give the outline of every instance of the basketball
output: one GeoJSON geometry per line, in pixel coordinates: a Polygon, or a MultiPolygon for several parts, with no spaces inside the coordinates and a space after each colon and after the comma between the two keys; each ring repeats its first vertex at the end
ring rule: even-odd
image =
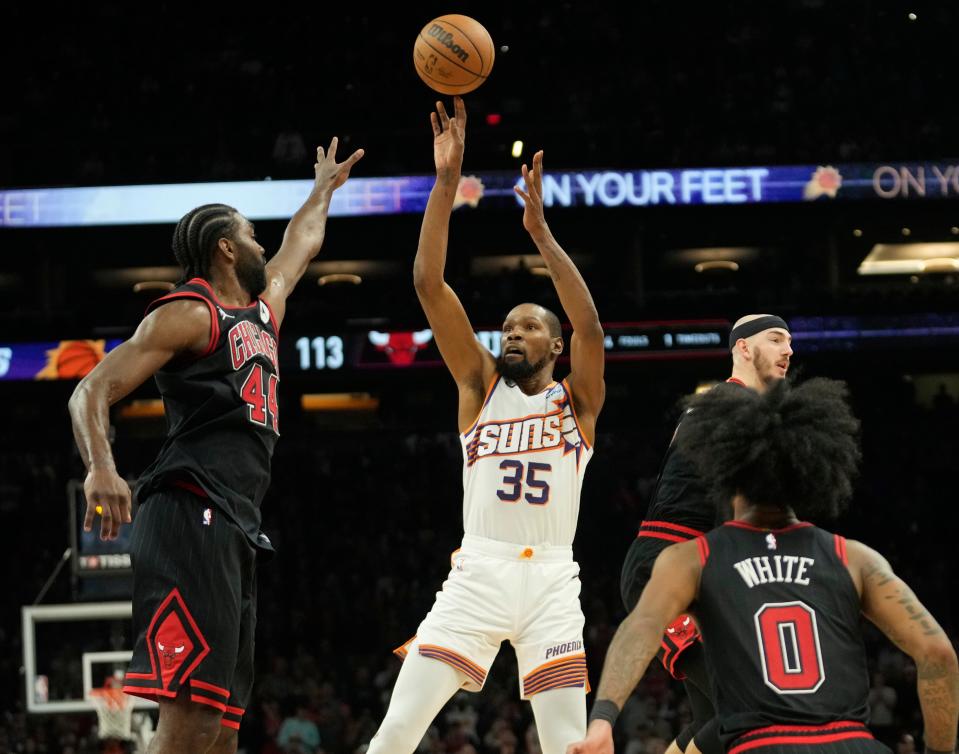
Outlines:
{"type": "Polygon", "coordinates": [[[438,17],[425,25],[418,35],[414,46],[413,57],[415,69],[422,80],[433,90],[448,95],[461,95],[475,90],[486,80],[493,66],[495,51],[492,39],[486,29],[477,21],[467,16],[452,14],[438,17]]]}

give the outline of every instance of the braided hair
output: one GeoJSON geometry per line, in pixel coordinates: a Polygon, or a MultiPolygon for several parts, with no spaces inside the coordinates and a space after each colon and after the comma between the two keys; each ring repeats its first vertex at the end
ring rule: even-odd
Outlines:
{"type": "Polygon", "coordinates": [[[196,277],[208,278],[214,246],[221,237],[232,237],[237,228],[238,213],[236,209],[224,204],[206,204],[192,210],[180,219],[173,234],[173,254],[185,272],[179,284],[196,277]]]}
{"type": "Polygon", "coordinates": [[[861,455],[858,441],[859,425],[847,402],[848,391],[844,383],[817,377],[795,387],[783,379],[763,394],[731,385],[720,385],[694,400],[680,427],[677,442],[682,452],[695,461],[704,481],[712,485],[723,501],[741,493],[750,504],[791,508],[800,519],[835,518],[851,497],[861,455]]]}

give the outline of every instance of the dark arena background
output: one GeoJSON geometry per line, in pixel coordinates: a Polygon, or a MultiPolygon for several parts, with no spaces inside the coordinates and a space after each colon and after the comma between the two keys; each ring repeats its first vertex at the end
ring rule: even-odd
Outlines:
{"type": "MultiPolygon", "coordinates": [[[[66,407],[77,380],[136,328],[146,305],[179,276],[169,245],[176,219],[204,201],[227,201],[253,220],[268,254],[278,249],[286,222],[309,190],[315,147],[339,135],[341,158],[359,146],[367,151],[334,202],[322,251],[291,298],[280,342],[280,432],[262,523],[279,554],[260,568],[255,690],[240,732],[240,750],[250,754],[362,752],[383,716],[400,663],[390,652],[409,638],[431,605],[462,534],[462,457],[456,434],[456,394],[412,289],[412,261],[433,171],[429,114],[436,98],[413,71],[411,52],[419,28],[441,13],[466,13],[486,25],[497,48],[490,80],[465,98],[470,118],[459,204],[452,221],[446,278],[461,297],[482,342],[498,353],[500,322],[512,306],[528,299],[562,312],[511,189],[536,149],[545,149],[547,221],[590,285],[606,334],[608,394],[583,492],[575,555],[581,565],[589,674],[596,686],[609,640],[625,613],[618,593],[621,563],[645,510],[683,397],[729,375],[729,327],[742,314],[771,311],[784,317],[792,328],[798,376],[845,379],[862,426],[863,470],[849,512],[832,527],[883,552],[955,641],[959,627],[954,539],[959,381],[959,120],[955,47],[959,11],[953,3],[802,0],[701,4],[652,0],[621,7],[594,3],[327,5],[75,5],[64,11],[13,4],[3,10],[3,106],[0,110],[0,393],[5,417],[0,435],[0,566],[4,575],[0,630],[0,752],[90,752],[107,750],[89,693],[125,667],[130,645],[127,534],[109,545],[81,532],[83,474],[66,407]]],[[[459,693],[437,718],[419,752],[539,753],[529,704],[519,701],[514,652],[505,644],[482,694],[459,693]]],[[[872,672],[871,727],[900,754],[923,747],[914,666],[873,628],[864,627],[872,672]]],[[[682,689],[654,664],[617,723],[617,752],[659,754],[691,715],[682,689]]],[[[153,459],[167,429],[153,380],[113,407],[111,431],[119,472],[133,481],[153,459]]],[[[131,725],[143,742],[155,722],[155,707],[134,708],[131,725]]]]}

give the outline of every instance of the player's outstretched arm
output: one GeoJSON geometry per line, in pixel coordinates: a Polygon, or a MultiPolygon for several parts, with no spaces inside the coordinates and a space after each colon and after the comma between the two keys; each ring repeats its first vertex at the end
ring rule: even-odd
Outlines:
{"type": "Polygon", "coordinates": [[[551,233],[545,218],[543,199],[543,150],[534,153],[532,169],[521,166],[526,189],[515,188],[516,193],[524,200],[523,224],[546,263],[564,311],[574,328],[570,346],[571,372],[569,380],[577,406],[578,417],[589,431],[588,441],[593,442],[592,432],[605,398],[604,367],[604,334],[594,302],[584,280],[575,265],[551,233]]]}
{"type": "Polygon", "coordinates": [[[102,508],[100,539],[116,539],[121,524],[131,522],[131,493],[128,485],[117,473],[108,438],[110,406],[130,393],[178,354],[201,353],[209,346],[211,326],[209,307],[202,302],[186,300],[168,303],[147,316],[130,339],[109,353],[78,385],[68,403],[76,442],[87,471],[84,488],[87,503],[84,521],[84,531],[91,531],[97,505],[102,508]]]}
{"type": "Polygon", "coordinates": [[[317,256],[324,241],[326,224],[333,192],[345,183],[352,168],[364,155],[364,149],[355,150],[344,162],[336,163],[338,139],[334,136],[327,151],[318,146],[314,186],[307,200],[291,219],[285,231],[282,246],[266,266],[267,288],[263,295],[272,309],[279,325],[285,313],[285,301],[304,274],[309,263],[317,256]]]}
{"type": "Polygon", "coordinates": [[[613,750],[612,727],[608,717],[618,714],[659,649],[665,627],[688,608],[697,595],[701,569],[697,544],[693,541],[666,548],[656,560],[651,577],[637,605],[617,629],[606,656],[586,740],[569,745],[568,754],[611,754],[613,750]],[[613,712],[605,718],[599,716],[605,711],[613,712]]]}
{"type": "Polygon", "coordinates": [[[448,243],[449,221],[460,178],[465,145],[466,111],[462,98],[456,97],[454,101],[454,118],[449,118],[442,102],[438,102],[431,118],[434,141],[434,155],[437,177],[430,194],[424,215],[414,265],[414,285],[441,354],[460,389],[461,399],[461,429],[472,420],[476,413],[464,398],[478,394],[480,404],[487,384],[495,371],[495,362],[491,354],[477,340],[467,315],[457,295],[445,281],[444,275],[448,243]]]}
{"type": "Polygon", "coordinates": [[[915,661],[917,669],[917,686],[925,727],[924,738],[927,751],[950,752],[955,751],[959,713],[959,664],[955,650],[949,638],[906,583],[896,576],[886,559],[874,550],[858,542],[847,541],[849,569],[861,591],[862,611],[888,638],[915,661]]]}

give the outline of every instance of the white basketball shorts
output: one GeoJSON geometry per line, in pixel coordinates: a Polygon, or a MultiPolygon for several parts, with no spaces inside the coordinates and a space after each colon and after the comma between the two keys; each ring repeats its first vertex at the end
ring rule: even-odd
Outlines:
{"type": "Polygon", "coordinates": [[[572,548],[546,545],[520,545],[466,535],[460,548],[451,555],[452,568],[432,608],[420,625],[416,635],[395,652],[403,658],[411,651],[444,662],[462,671],[465,677],[463,688],[475,692],[483,688],[488,670],[496,656],[502,641],[508,640],[516,652],[519,668],[521,698],[526,699],[537,693],[557,688],[581,687],[588,692],[586,662],[583,641],[584,618],[580,604],[579,565],[572,559],[572,548]]]}

